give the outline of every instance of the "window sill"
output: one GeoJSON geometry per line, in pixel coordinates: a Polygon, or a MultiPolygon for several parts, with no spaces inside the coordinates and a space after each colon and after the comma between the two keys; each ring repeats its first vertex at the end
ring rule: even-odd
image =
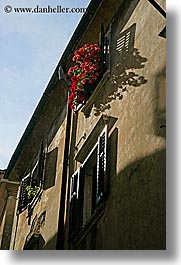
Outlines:
{"type": "Polygon", "coordinates": [[[103,88],[107,80],[109,79],[110,75],[110,70],[108,69],[103,75],[100,81],[96,87],[94,91],[84,106],[82,107],[81,112],[83,112],[86,117],[88,117],[90,113],[90,112],[95,100],[103,88]]]}
{"type": "Polygon", "coordinates": [[[86,237],[91,231],[94,226],[99,220],[103,215],[104,213],[105,208],[105,204],[103,202],[94,212],[93,214],[86,223],[87,224],[83,225],[81,230],[74,240],[72,241],[74,246],[77,247],[79,246],[82,241],[82,239],[83,241],[86,237]]]}

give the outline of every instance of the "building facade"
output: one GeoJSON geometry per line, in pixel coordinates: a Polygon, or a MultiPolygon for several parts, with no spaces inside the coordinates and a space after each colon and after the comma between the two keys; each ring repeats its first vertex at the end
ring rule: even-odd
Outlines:
{"type": "Polygon", "coordinates": [[[48,85],[8,166],[5,176],[8,181],[20,183],[14,208],[13,220],[9,242],[9,249],[19,250],[28,249],[69,249],[82,250],[87,249],[94,250],[135,249],[166,249],[166,157],[165,153],[166,123],[166,83],[165,79],[166,66],[165,19],[164,15],[165,5],[165,0],[150,1],[146,0],[118,1],[114,0],[98,1],[92,0],[86,12],[74,33],[48,85]],[[68,105],[68,88],[70,84],[70,80],[66,73],[73,64],[71,59],[75,50],[86,44],[100,44],[102,55],[101,59],[103,66],[101,76],[88,100],[72,111],[68,105]]]}

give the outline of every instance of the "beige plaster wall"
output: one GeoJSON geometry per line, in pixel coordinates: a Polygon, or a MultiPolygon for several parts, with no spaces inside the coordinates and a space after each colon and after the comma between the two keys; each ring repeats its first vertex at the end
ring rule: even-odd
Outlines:
{"type": "Polygon", "coordinates": [[[65,131],[66,125],[66,121],[64,120],[61,126],[58,130],[50,144],[47,151],[47,155],[58,148],[57,160],[55,168],[50,168],[54,166],[50,163],[48,173],[46,176],[45,183],[46,188],[44,189],[40,199],[37,203],[32,213],[30,225],[28,225],[27,213],[27,209],[19,215],[18,219],[16,218],[15,222],[17,225],[17,230],[14,249],[17,250],[23,250],[26,240],[27,239],[31,238],[32,234],[37,232],[41,234],[41,244],[40,248],[45,249],[56,249],[56,243],[58,227],[59,208],[61,192],[62,172],[64,151],[65,131]],[[54,181],[50,179],[54,177],[50,174],[56,169],[54,181]]]}
{"type": "MultiPolygon", "coordinates": [[[[141,0],[134,9],[134,0],[125,13],[120,10],[119,17],[112,25],[111,58],[111,75],[102,89],[99,95],[94,100],[94,105],[88,118],[80,110],[78,115],[77,138],[77,144],[84,133],[89,134],[98,121],[102,114],[109,115],[118,118],[117,122],[109,134],[110,142],[109,151],[109,161],[110,193],[106,203],[105,214],[101,220],[97,230],[96,249],[165,249],[166,245],[165,211],[166,207],[165,189],[165,165],[166,161],[165,156],[165,129],[166,89],[165,84],[166,48],[166,40],[158,35],[165,26],[165,18],[147,1],[141,0]],[[121,61],[119,54],[116,50],[117,41],[121,33],[134,24],[136,22],[136,28],[134,42],[134,52],[135,56],[128,55],[128,63],[121,61]],[[125,70],[123,77],[123,66],[127,67],[125,70]],[[131,76],[137,81],[133,82],[131,76]]],[[[159,1],[160,5],[165,9],[165,1],[159,1]]],[[[79,146],[80,149],[85,140],[84,139],[79,146]]]]}

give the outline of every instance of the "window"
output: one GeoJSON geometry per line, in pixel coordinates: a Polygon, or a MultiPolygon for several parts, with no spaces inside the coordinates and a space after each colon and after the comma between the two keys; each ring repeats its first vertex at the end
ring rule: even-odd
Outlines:
{"type": "MultiPolygon", "coordinates": [[[[100,28],[99,39],[98,44],[100,48],[100,65],[99,76],[93,84],[88,84],[87,82],[84,88],[86,92],[86,99],[82,102],[74,106],[74,112],[75,112],[79,111],[82,107],[83,105],[87,105],[87,102],[89,102],[91,97],[97,87],[102,86],[102,85],[105,81],[105,75],[107,79],[106,73],[108,76],[109,72],[109,71],[106,70],[110,70],[110,52],[111,32],[111,26],[110,26],[108,31],[105,34],[103,23],[101,23],[100,28]]],[[[69,95],[70,97],[71,93],[71,91],[69,95]]]]}
{"type": "Polygon", "coordinates": [[[104,200],[104,196],[106,192],[106,179],[107,163],[106,159],[107,147],[107,124],[104,129],[100,135],[95,145],[84,161],[79,169],[71,176],[70,199],[70,234],[71,240],[80,231],[81,227],[85,225],[91,217],[95,210],[104,200]]]}
{"type": "Polygon", "coordinates": [[[39,154],[39,158],[34,165],[32,170],[23,178],[22,179],[20,185],[20,192],[19,199],[17,215],[24,211],[27,207],[33,205],[34,202],[41,190],[43,185],[43,172],[44,160],[44,156],[43,143],[39,154]]]}

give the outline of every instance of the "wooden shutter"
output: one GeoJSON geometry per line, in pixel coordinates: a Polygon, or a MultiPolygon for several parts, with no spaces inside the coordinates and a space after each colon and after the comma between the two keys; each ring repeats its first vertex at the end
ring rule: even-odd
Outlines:
{"type": "Polygon", "coordinates": [[[44,145],[42,141],[39,157],[38,170],[38,176],[40,185],[42,184],[43,180],[43,176],[44,162],[44,155],[45,157],[44,150],[44,145]]]}
{"type": "Polygon", "coordinates": [[[104,194],[105,190],[106,177],[107,161],[107,125],[99,137],[98,141],[98,145],[97,162],[97,180],[96,199],[96,203],[98,203],[100,201],[104,194]]]}
{"type": "Polygon", "coordinates": [[[100,58],[102,63],[102,74],[108,69],[110,68],[110,51],[109,49],[111,36],[111,32],[110,28],[109,30],[105,35],[103,23],[101,23],[100,30],[99,42],[99,46],[101,50],[100,54],[100,58]]]}
{"type": "Polygon", "coordinates": [[[79,189],[79,182],[80,168],[71,176],[71,200],[74,198],[78,199],[79,189]]]}
{"type": "Polygon", "coordinates": [[[38,186],[39,186],[39,178],[38,173],[39,169],[38,171],[39,162],[38,160],[32,170],[31,175],[31,184],[30,182],[31,187],[38,186]]]}
{"type": "Polygon", "coordinates": [[[21,180],[20,192],[19,199],[18,209],[17,214],[19,214],[24,211],[27,207],[29,200],[28,202],[27,190],[26,192],[26,187],[30,185],[31,179],[31,175],[29,174],[21,180]]]}
{"type": "Polygon", "coordinates": [[[105,70],[110,69],[110,35],[111,35],[109,31],[107,35],[106,33],[105,40],[105,44],[104,48],[105,56],[105,70]]]}
{"type": "Polygon", "coordinates": [[[102,71],[102,75],[105,70],[105,42],[104,27],[102,22],[100,28],[99,42],[99,46],[101,51],[100,52],[101,68],[102,66],[101,73],[102,71]]]}
{"type": "Polygon", "coordinates": [[[78,232],[80,229],[82,222],[82,214],[83,196],[83,168],[79,168],[71,177],[70,196],[70,234],[71,238],[75,236],[78,232]]]}
{"type": "Polygon", "coordinates": [[[32,171],[31,176],[31,185],[32,187],[37,186],[41,188],[42,184],[43,176],[44,158],[44,150],[43,143],[42,141],[41,147],[39,152],[39,156],[37,161],[32,171]]]}

